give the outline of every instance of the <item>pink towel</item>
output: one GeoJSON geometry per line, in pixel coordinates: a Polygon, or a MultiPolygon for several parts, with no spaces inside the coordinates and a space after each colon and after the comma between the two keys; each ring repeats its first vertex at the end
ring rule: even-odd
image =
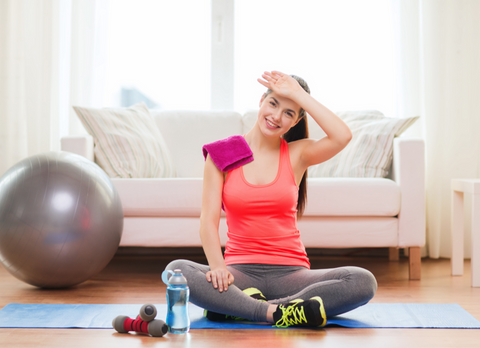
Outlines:
{"type": "Polygon", "coordinates": [[[203,146],[203,153],[206,160],[208,153],[216,166],[223,172],[227,172],[250,162],[253,161],[253,154],[243,136],[235,135],[224,139],[207,144],[203,146]]]}

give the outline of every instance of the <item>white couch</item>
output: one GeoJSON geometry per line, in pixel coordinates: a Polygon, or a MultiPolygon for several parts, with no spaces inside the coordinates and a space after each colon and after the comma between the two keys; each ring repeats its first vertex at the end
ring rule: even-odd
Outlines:
{"type": "MultiPolygon", "coordinates": [[[[420,279],[420,249],[425,243],[425,173],[424,144],[420,139],[394,138],[394,157],[391,178],[308,178],[308,200],[303,218],[297,222],[305,248],[340,248],[389,247],[392,260],[398,253],[398,248],[410,248],[410,279],[420,279]]],[[[121,196],[125,219],[121,246],[176,247],[201,246],[199,232],[204,159],[202,153],[202,145],[236,134],[245,134],[255,122],[256,112],[248,112],[244,115],[231,111],[159,111],[151,110],[152,114],[164,138],[176,167],[177,177],[161,179],[111,179],[121,196]]],[[[93,139],[89,136],[62,138],[62,150],[76,153],[93,160],[93,139]]],[[[310,137],[318,138],[324,135],[319,126],[310,124],[310,137]]],[[[223,215],[220,224],[220,236],[223,244],[226,240],[227,227],[223,215]]]]}

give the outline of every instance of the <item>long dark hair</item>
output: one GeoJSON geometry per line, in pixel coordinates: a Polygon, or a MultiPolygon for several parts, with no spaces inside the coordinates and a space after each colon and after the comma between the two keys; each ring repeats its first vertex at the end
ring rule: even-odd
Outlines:
{"type": "MultiPolygon", "coordinates": [[[[300,109],[299,115],[299,119],[298,123],[282,136],[287,142],[287,143],[301,139],[308,138],[309,134],[307,119],[305,109],[300,109]]],[[[307,199],[307,181],[308,171],[306,170],[302,178],[301,182],[299,186],[299,190],[297,206],[297,218],[301,218],[303,214],[305,207],[307,199]]],[[[306,81],[299,77],[294,75],[291,75],[300,85],[306,92],[310,94],[310,90],[306,81]]],[[[264,96],[265,97],[273,91],[268,89],[264,96]]]]}

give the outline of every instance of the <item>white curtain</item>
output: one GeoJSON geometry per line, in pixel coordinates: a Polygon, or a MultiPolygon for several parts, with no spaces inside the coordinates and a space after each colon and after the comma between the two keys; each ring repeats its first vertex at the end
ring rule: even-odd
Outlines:
{"type": "Polygon", "coordinates": [[[40,152],[60,150],[60,137],[70,134],[77,134],[85,132],[76,119],[70,120],[71,105],[100,106],[101,84],[91,76],[101,77],[98,71],[102,69],[104,45],[107,0],[0,0],[0,175],[21,159],[40,152]]]}
{"type": "MultiPolygon", "coordinates": [[[[410,130],[408,135],[423,137],[426,143],[427,232],[428,255],[434,258],[451,256],[450,183],[451,178],[480,178],[480,20],[480,1],[474,0],[393,0],[395,8],[395,22],[397,30],[397,58],[399,114],[407,116],[421,115],[421,122],[410,130]]],[[[465,256],[470,257],[470,237],[468,214],[466,216],[465,256]]]]}
{"type": "Polygon", "coordinates": [[[59,148],[56,140],[59,135],[57,100],[54,95],[59,88],[56,71],[53,66],[58,55],[58,46],[55,41],[58,34],[58,27],[54,23],[54,17],[58,16],[59,6],[59,1],[34,1],[0,0],[0,47],[1,51],[0,74],[0,174],[4,173],[11,165],[30,154],[59,148]]]}
{"type": "MultiPolygon", "coordinates": [[[[88,107],[102,107],[103,103],[106,72],[107,32],[108,6],[108,0],[72,0],[71,43],[70,76],[70,106],[74,105],[88,107]]],[[[86,133],[78,118],[71,107],[69,109],[69,131],[70,135],[84,134],[86,133]]]]}

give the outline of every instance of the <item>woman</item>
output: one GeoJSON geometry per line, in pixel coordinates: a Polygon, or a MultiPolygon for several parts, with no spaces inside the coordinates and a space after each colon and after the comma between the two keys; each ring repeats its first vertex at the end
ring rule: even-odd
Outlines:
{"type": "Polygon", "coordinates": [[[366,303],[374,296],[377,286],[374,276],[366,270],[355,267],[344,267],[333,269],[310,270],[310,265],[296,225],[297,216],[301,216],[305,205],[307,168],[327,160],[342,150],[352,138],[351,131],[342,120],[313,98],[305,81],[298,77],[274,71],[265,73],[257,81],[269,89],[261,98],[257,120],[254,126],[244,137],[253,154],[254,161],[223,174],[208,155],[205,162],[200,234],[204,251],[208,261],[208,266],[184,260],[172,261],[166,269],[181,269],[187,279],[191,292],[190,301],[205,309],[206,317],[212,320],[244,318],[250,320],[274,323],[278,326],[322,326],[326,324],[326,317],[341,314],[366,303]],[[223,257],[218,231],[222,202],[226,213],[229,239],[223,257]],[[326,133],[326,137],[319,140],[308,139],[307,112],[326,133]]]}

